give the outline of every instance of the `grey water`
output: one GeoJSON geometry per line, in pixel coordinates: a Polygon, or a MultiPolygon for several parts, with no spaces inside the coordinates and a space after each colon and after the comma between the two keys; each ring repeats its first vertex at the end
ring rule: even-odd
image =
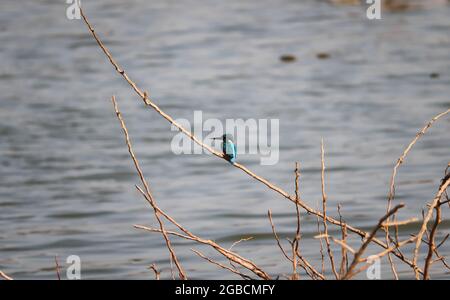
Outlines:
{"type": "MultiPolygon", "coordinates": [[[[294,165],[297,160],[301,166],[300,190],[302,199],[314,208],[321,204],[321,176],[320,143],[324,139],[328,214],[338,217],[337,206],[341,205],[342,219],[355,226],[369,231],[385,212],[390,176],[396,160],[418,131],[434,116],[450,107],[450,5],[444,3],[403,11],[382,11],[382,20],[367,20],[366,5],[340,5],[318,0],[242,1],[110,1],[82,1],[85,12],[106,45],[131,77],[168,115],[193,121],[194,110],[202,110],[204,119],[279,119],[279,162],[273,166],[261,165],[258,155],[242,154],[237,161],[289,192],[294,193],[294,165]],[[280,55],[295,55],[296,60],[290,63],[280,62],[280,55]],[[329,58],[319,59],[318,53],[327,53],[329,58]]],[[[67,256],[79,255],[82,279],[154,279],[149,265],[155,262],[162,271],[162,278],[171,278],[169,257],[162,236],[133,228],[134,223],[157,227],[151,208],[134,188],[138,181],[109,98],[115,94],[126,122],[137,154],[158,204],[193,233],[228,247],[241,238],[254,237],[235,246],[234,250],[253,261],[275,277],[291,273],[291,266],[276,246],[267,217],[270,208],[285,249],[290,249],[286,238],[293,238],[296,225],[294,205],[227,163],[209,155],[175,155],[171,150],[171,139],[177,134],[161,116],[146,108],[101,52],[82,21],[66,19],[66,1],[1,0],[0,9],[0,270],[17,279],[56,279],[54,256],[65,270],[67,256]]],[[[448,117],[438,121],[414,147],[398,174],[395,204],[406,203],[398,219],[421,218],[421,211],[434,197],[449,161],[450,121],[448,117]]],[[[216,260],[225,261],[212,249],[172,237],[175,251],[190,278],[215,279],[240,278],[202,260],[192,252],[193,248],[216,260]]],[[[302,213],[302,254],[316,266],[321,266],[315,217],[302,213]]],[[[419,222],[400,227],[400,240],[408,238],[418,230],[419,222]]],[[[438,242],[449,232],[448,209],[444,209],[438,242]]],[[[448,278],[448,271],[437,261],[433,266],[432,278],[448,278]]],[[[413,278],[412,270],[394,258],[402,278],[413,278]]],[[[393,278],[384,258],[381,265],[381,278],[393,278]]],[[[439,248],[442,255],[450,255],[448,243],[439,248]]],[[[340,229],[330,226],[330,234],[340,238],[340,229]]],[[[352,237],[350,244],[356,248],[361,240],[352,237]]],[[[377,253],[381,248],[371,247],[367,253],[377,253]]],[[[404,253],[411,253],[412,246],[407,246],[404,253]]],[[[340,247],[334,247],[338,259],[340,247]]]]}

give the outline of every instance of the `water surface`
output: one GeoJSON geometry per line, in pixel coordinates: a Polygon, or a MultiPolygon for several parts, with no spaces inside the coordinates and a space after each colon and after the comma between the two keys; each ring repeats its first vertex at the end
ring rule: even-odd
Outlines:
{"type": "MultiPolygon", "coordinates": [[[[82,2],[88,16],[108,47],[134,80],[171,116],[192,120],[194,110],[202,110],[205,118],[280,119],[280,161],[274,166],[261,166],[257,155],[241,155],[239,162],[292,193],[294,161],[301,163],[301,195],[314,208],[321,199],[320,170],[320,140],[324,138],[327,164],[326,183],[330,215],[337,216],[336,207],[341,203],[344,220],[368,231],[384,213],[391,169],[401,152],[427,120],[450,107],[450,7],[445,5],[399,12],[384,12],[382,21],[367,21],[364,6],[333,5],[325,1],[117,1],[82,2]],[[282,54],[294,54],[298,60],[288,64],[279,61],[282,54]],[[329,53],[329,59],[317,59],[317,53],[329,53]]],[[[290,272],[290,267],[276,246],[266,214],[271,208],[280,236],[293,237],[296,224],[293,205],[242,172],[209,155],[174,155],[169,148],[172,137],[169,124],[153,111],[143,108],[139,99],[115,72],[94,41],[81,21],[65,19],[66,1],[3,0],[0,4],[0,210],[0,269],[18,279],[55,279],[53,256],[58,255],[62,264],[68,255],[80,255],[82,262],[82,279],[150,279],[154,276],[147,266],[154,262],[162,269],[164,278],[170,277],[168,256],[162,236],[133,229],[132,224],[156,225],[150,208],[133,187],[138,182],[109,99],[115,93],[127,124],[138,156],[160,206],[193,232],[228,247],[239,238],[253,236],[253,240],[241,243],[234,249],[275,276],[290,272]]],[[[419,217],[424,204],[433,198],[448,162],[450,119],[440,120],[415,147],[398,174],[397,200],[407,204],[398,218],[419,217]]],[[[214,259],[222,259],[210,249],[174,238],[175,249],[190,278],[224,279],[237,277],[203,261],[189,250],[195,247],[214,259]]],[[[317,266],[320,262],[316,233],[316,218],[302,214],[304,235],[301,250],[317,266]]],[[[402,240],[418,230],[418,223],[400,228],[402,240]]],[[[436,262],[434,278],[447,278],[444,269],[436,262]]],[[[388,267],[383,261],[381,278],[392,278],[388,267]]],[[[441,226],[440,240],[450,227],[446,220],[441,226]]],[[[411,270],[401,266],[400,273],[411,277],[411,270]]],[[[440,254],[450,254],[450,247],[443,245],[440,254]]],[[[340,232],[331,226],[331,233],[339,236],[340,232]]]]}

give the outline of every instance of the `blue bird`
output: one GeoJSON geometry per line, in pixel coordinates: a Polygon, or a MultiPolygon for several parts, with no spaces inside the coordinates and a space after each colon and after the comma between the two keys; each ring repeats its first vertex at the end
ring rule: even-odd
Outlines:
{"type": "Polygon", "coordinates": [[[233,136],[230,134],[223,134],[222,137],[217,137],[212,139],[217,140],[222,140],[222,150],[225,157],[229,162],[234,163],[237,155],[237,148],[234,142],[233,141],[233,136]]]}

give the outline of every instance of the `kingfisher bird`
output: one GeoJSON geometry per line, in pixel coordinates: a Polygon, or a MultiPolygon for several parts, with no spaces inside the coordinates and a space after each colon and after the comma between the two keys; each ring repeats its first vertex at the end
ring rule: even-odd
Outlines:
{"type": "Polygon", "coordinates": [[[233,136],[230,134],[223,134],[222,137],[217,137],[212,139],[215,140],[222,140],[222,150],[225,157],[229,162],[234,163],[237,155],[237,148],[234,142],[233,141],[233,136]]]}

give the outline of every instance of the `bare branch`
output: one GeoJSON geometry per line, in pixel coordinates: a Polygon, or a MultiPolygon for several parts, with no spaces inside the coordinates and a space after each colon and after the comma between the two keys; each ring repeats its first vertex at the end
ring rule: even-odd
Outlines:
{"type": "Polygon", "coordinates": [[[374,238],[377,232],[382,226],[383,222],[387,219],[392,215],[396,213],[400,208],[404,207],[404,204],[400,204],[396,206],[380,219],[377,225],[372,231],[366,240],[354,256],[354,258],[346,274],[343,278],[345,281],[345,279],[349,279],[352,275],[353,270],[360,261],[360,258],[362,254],[363,254],[367,247],[374,238]]]}
{"type": "Polygon", "coordinates": [[[113,95],[112,100],[113,106],[120,124],[125,136],[125,141],[127,145],[129,153],[133,161],[135,168],[144,187],[145,191],[146,198],[154,210],[154,215],[158,222],[163,236],[170,254],[171,259],[175,264],[178,270],[180,279],[188,279],[182,267],[179,262],[177,257],[165,230],[164,225],[161,219],[160,219],[158,210],[156,208],[156,203],[153,198],[148,184],[144,176],[143,172],[135,155],[133,150],[127,128],[118,107],[115,97],[113,95]]]}
{"type": "Polygon", "coordinates": [[[244,279],[252,279],[251,277],[237,270],[220,263],[213,260],[207,257],[201,253],[201,252],[194,249],[191,249],[192,251],[200,257],[215,265],[219,266],[219,267],[227,270],[238,275],[244,279]]]}
{"type": "Polygon", "coordinates": [[[60,268],[56,254],[54,258],[55,262],[55,268],[57,276],[57,279],[60,280],[61,280],[60,272],[60,268]]]}
{"type": "MultiPolygon", "coordinates": [[[[419,252],[419,248],[422,240],[423,235],[427,229],[427,225],[432,216],[434,209],[439,206],[439,202],[443,194],[446,190],[450,183],[450,176],[447,176],[443,181],[436,195],[432,201],[427,213],[424,218],[422,225],[417,235],[416,245],[415,246],[413,259],[413,263],[416,279],[419,279],[419,273],[417,269],[417,261],[419,252]]],[[[428,269],[431,257],[425,262],[425,267],[427,267],[427,273],[424,269],[424,279],[427,279],[428,275],[428,269]]],[[[430,245],[431,249],[433,246],[433,241],[430,245]]],[[[439,217],[440,219],[440,214],[439,217]]]]}
{"type": "Polygon", "coordinates": [[[297,274],[297,253],[300,253],[299,246],[300,241],[301,237],[301,227],[300,208],[298,204],[299,198],[300,198],[299,193],[299,182],[300,174],[299,165],[297,161],[295,164],[295,179],[294,183],[295,187],[295,197],[296,219],[297,223],[296,230],[296,234],[293,241],[292,248],[292,252],[293,278],[294,280],[299,279],[299,274],[297,274]]]}
{"type": "Polygon", "coordinates": [[[155,274],[155,278],[156,280],[160,280],[160,277],[161,271],[159,271],[156,265],[156,263],[155,265],[154,263],[150,265],[149,268],[149,269],[153,270],[153,271],[155,274]]]}
{"type": "MultiPolygon", "coordinates": [[[[259,277],[266,280],[270,279],[270,276],[260,268],[253,263],[249,260],[242,257],[237,254],[226,249],[220,246],[216,243],[210,240],[206,240],[201,238],[194,235],[190,236],[191,235],[186,235],[173,231],[166,231],[167,234],[177,236],[185,239],[190,240],[213,247],[213,248],[228,259],[236,263],[252,272],[259,277]]],[[[161,232],[161,230],[141,225],[134,225],[135,228],[141,229],[152,232],[161,232]]]]}
{"type": "MultiPolygon", "coordinates": [[[[140,89],[134,81],[133,82],[126,73],[114,59],[110,52],[102,42],[89,22],[83,10],[80,8],[82,18],[97,43],[115,69],[132,88],[143,101],[147,107],[153,108],[156,112],[186,135],[197,144],[217,157],[224,159],[223,153],[217,151],[202,142],[198,139],[188,130],[184,128],[179,124],[170,116],[163,111],[149,98],[147,93],[140,89]]],[[[233,166],[245,172],[251,177],[267,186],[270,189],[276,192],[293,203],[296,203],[296,199],[284,190],[252,172],[242,165],[238,163],[234,163],[233,166]]],[[[319,218],[323,218],[323,213],[312,208],[302,201],[300,199],[297,204],[307,212],[316,216],[319,218]]],[[[362,237],[364,237],[368,234],[364,231],[355,227],[346,224],[348,231],[356,234],[362,237]]],[[[341,222],[326,215],[326,220],[331,224],[338,226],[342,226],[341,222]]],[[[373,242],[384,248],[388,248],[387,244],[378,239],[374,238],[373,242]]],[[[413,264],[400,254],[393,252],[398,258],[409,265],[413,264]]]]}
{"type": "Polygon", "coordinates": [[[269,208],[268,212],[268,216],[271,226],[273,234],[276,240],[278,246],[283,254],[286,258],[288,260],[291,262],[293,262],[293,259],[288,256],[286,252],[282,246],[279,238],[276,232],[274,223],[273,222],[271,210],[269,208]]]}
{"type": "Polygon", "coordinates": [[[333,253],[330,244],[328,233],[327,216],[326,218],[327,209],[326,211],[327,205],[327,196],[325,192],[325,170],[324,151],[324,147],[323,138],[321,141],[321,175],[322,197],[323,217],[323,221],[325,240],[328,254],[330,261],[332,271],[336,279],[339,279],[339,276],[336,270],[334,260],[333,253]]]}
{"type": "MultiPolygon", "coordinates": [[[[450,113],[450,108],[432,118],[417,134],[407,147],[405,149],[402,154],[397,161],[397,162],[393,169],[390,182],[390,188],[388,196],[388,201],[386,211],[387,213],[391,208],[392,202],[395,197],[395,182],[398,169],[404,161],[406,157],[414,145],[428,130],[433,124],[436,121],[442,117],[450,113]]],[[[395,279],[399,279],[391,257],[389,252],[388,257],[395,279]]],[[[417,278],[420,271],[417,267],[416,263],[413,262],[412,264],[408,264],[414,269],[417,278]]],[[[386,228],[386,244],[389,248],[390,243],[389,228],[386,228]]],[[[398,236],[398,228],[396,225],[395,228],[396,237],[398,236]]],[[[397,242],[398,242],[398,238],[396,238],[397,242]]],[[[420,239],[417,240],[420,242],[420,239]]],[[[389,218],[387,221],[389,222],[389,218]]]]}
{"type": "Polygon", "coordinates": [[[6,280],[14,280],[12,279],[14,278],[10,277],[4,273],[5,272],[0,271],[0,278],[2,278],[6,280]]]}

